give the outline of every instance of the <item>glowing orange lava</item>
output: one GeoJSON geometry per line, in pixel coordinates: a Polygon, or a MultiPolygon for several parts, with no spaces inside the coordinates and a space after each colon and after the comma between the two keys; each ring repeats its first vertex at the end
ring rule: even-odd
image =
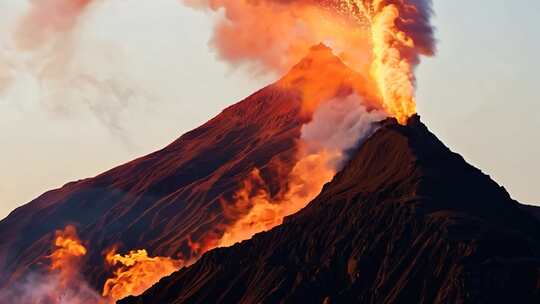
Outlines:
{"type": "Polygon", "coordinates": [[[328,164],[333,155],[331,151],[324,151],[320,153],[305,155],[298,161],[290,175],[287,187],[283,192],[273,197],[269,193],[268,189],[266,189],[257,169],[254,170],[234,196],[234,203],[230,206],[236,213],[244,213],[237,221],[227,228],[219,242],[220,247],[229,246],[237,242],[251,238],[256,233],[268,230],[281,224],[286,216],[293,214],[301,209],[319,193],[323,185],[333,177],[336,171],[328,164]]]}
{"type": "Polygon", "coordinates": [[[49,257],[51,261],[50,271],[60,274],[59,275],[62,286],[68,286],[71,280],[77,276],[78,277],[81,258],[87,254],[87,250],[82,244],[76,233],[76,228],[73,226],[68,226],[62,231],[57,231],[54,243],[55,249],[49,257]]]}
{"type": "Polygon", "coordinates": [[[150,257],[146,250],[140,250],[132,251],[125,255],[117,254],[115,250],[111,250],[106,256],[106,262],[115,269],[113,277],[108,279],[105,283],[102,294],[105,297],[116,301],[131,295],[135,296],[141,294],[156,283],[162,278],[169,275],[178,270],[183,266],[183,262],[164,257],[150,257]]]}

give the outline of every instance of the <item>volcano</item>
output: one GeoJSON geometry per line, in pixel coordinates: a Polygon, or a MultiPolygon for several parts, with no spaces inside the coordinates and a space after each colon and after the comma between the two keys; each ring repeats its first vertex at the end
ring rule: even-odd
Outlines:
{"type": "Polygon", "coordinates": [[[166,303],[540,303],[540,222],[522,208],[507,192],[479,170],[466,163],[460,155],[452,152],[439,141],[416,116],[411,118],[405,127],[392,120],[383,122],[382,127],[362,146],[349,163],[323,190],[321,194],[300,212],[287,218],[284,224],[229,248],[216,249],[204,255],[195,265],[183,269],[160,282],[141,296],[122,300],[121,304],[166,303]]]}
{"type": "MultiPolygon", "coordinates": [[[[528,301],[539,297],[540,222],[530,214],[538,214],[538,208],[523,206],[512,200],[506,191],[445,147],[417,118],[413,116],[405,127],[391,119],[377,124],[378,131],[359,147],[346,152],[354,156],[316,198],[302,211],[286,219],[283,225],[232,247],[212,250],[196,263],[166,278],[139,298],[127,298],[124,303],[153,303],[356,302],[375,303],[404,302],[468,302],[509,299],[528,301]]],[[[348,68],[321,44],[280,80],[232,106],[202,126],[182,136],[164,149],[122,165],[95,177],[70,183],[61,188],[48,192],[13,212],[0,223],[0,289],[9,287],[33,273],[46,271],[56,232],[69,225],[74,226],[88,251],[80,272],[91,287],[99,291],[112,272],[102,260],[112,248],[120,252],[144,248],[153,256],[170,257],[191,265],[205,252],[219,246],[219,240],[243,213],[229,207],[248,177],[256,171],[257,185],[263,185],[268,197],[279,197],[288,186],[286,182],[298,161],[303,127],[313,119],[312,111],[322,100],[349,95],[353,90],[363,96],[369,95],[360,84],[367,80],[348,68]],[[311,103],[306,106],[304,93],[308,88],[311,103]]],[[[378,106],[367,98],[365,111],[375,111],[378,106]]]]}

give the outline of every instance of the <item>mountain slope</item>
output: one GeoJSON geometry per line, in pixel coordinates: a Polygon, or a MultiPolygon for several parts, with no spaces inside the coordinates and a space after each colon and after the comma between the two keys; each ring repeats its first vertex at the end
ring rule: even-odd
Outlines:
{"type": "MultiPolygon", "coordinates": [[[[221,237],[225,227],[236,219],[228,218],[223,205],[231,201],[235,193],[252,171],[257,168],[266,187],[272,196],[287,187],[287,177],[295,165],[302,125],[311,119],[311,112],[319,100],[313,100],[309,107],[303,104],[302,94],[309,89],[316,88],[322,100],[350,91],[352,82],[362,83],[361,77],[347,67],[326,46],[320,45],[313,48],[306,57],[278,82],[267,87],[229,108],[202,126],[184,135],[166,148],[113,169],[96,177],[67,184],[62,188],[48,192],[12,213],[0,223],[0,288],[17,280],[32,270],[41,270],[48,262],[46,258],[50,254],[55,230],[60,230],[69,224],[75,225],[84,244],[89,250],[83,271],[94,287],[100,289],[108,274],[103,261],[104,252],[114,246],[121,252],[136,249],[147,249],[152,256],[164,256],[188,261],[199,256],[209,245],[209,239],[221,237]]],[[[362,87],[353,87],[361,92],[362,87]]]]}
{"type": "Polygon", "coordinates": [[[362,146],[347,166],[323,189],[322,193],[303,210],[287,219],[283,225],[229,248],[216,249],[204,255],[197,263],[166,278],[139,297],[132,297],[119,302],[123,304],[160,303],[461,303],[540,303],[540,223],[511,199],[505,190],[443,145],[417,118],[413,116],[406,127],[389,120],[369,139],[362,146]]]}
{"type": "Polygon", "coordinates": [[[291,168],[295,154],[295,140],[299,137],[302,119],[299,114],[300,104],[293,91],[286,91],[270,86],[229,108],[204,125],[186,134],[164,149],[121,166],[93,178],[68,184],[60,189],[48,192],[12,213],[0,223],[0,282],[5,282],[39,262],[50,251],[53,232],[73,222],[78,228],[82,239],[87,240],[94,253],[95,264],[102,263],[102,250],[119,242],[125,249],[146,248],[153,254],[167,256],[190,255],[186,240],[189,236],[193,240],[225,220],[221,217],[220,200],[229,197],[254,167],[260,168],[262,176],[275,188],[291,168]],[[272,164],[280,162],[279,168],[272,164]]]}

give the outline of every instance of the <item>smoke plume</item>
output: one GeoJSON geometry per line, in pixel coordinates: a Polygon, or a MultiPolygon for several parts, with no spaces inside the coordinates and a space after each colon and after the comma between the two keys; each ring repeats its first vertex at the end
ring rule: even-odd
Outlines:
{"type": "Polygon", "coordinates": [[[344,62],[361,74],[369,76],[375,85],[371,87],[372,94],[378,95],[380,103],[391,116],[395,117],[403,124],[416,110],[414,71],[420,60],[420,55],[431,56],[436,51],[433,30],[430,21],[432,15],[431,0],[262,0],[258,1],[242,0],[185,0],[188,5],[207,8],[221,13],[222,17],[216,26],[212,43],[217,49],[220,57],[234,64],[248,64],[257,68],[283,72],[299,59],[311,46],[322,42],[330,46],[344,62]]]}
{"type": "Polygon", "coordinates": [[[307,1],[289,1],[267,0],[258,1],[242,0],[185,0],[186,4],[198,7],[205,7],[221,14],[222,18],[217,22],[211,44],[216,47],[221,58],[237,65],[247,65],[258,71],[274,71],[279,74],[284,72],[301,59],[314,44],[324,43],[330,46],[345,58],[354,59],[358,65],[366,64],[367,60],[365,51],[369,45],[368,33],[356,27],[354,20],[340,16],[323,6],[307,1]]]}

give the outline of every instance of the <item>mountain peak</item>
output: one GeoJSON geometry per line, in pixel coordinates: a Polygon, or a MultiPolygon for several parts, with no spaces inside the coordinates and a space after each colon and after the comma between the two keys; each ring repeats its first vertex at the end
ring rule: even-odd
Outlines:
{"type": "Polygon", "coordinates": [[[321,43],[312,47],[306,55],[299,63],[292,67],[290,71],[276,83],[277,86],[288,90],[296,90],[301,94],[303,102],[303,111],[311,113],[317,108],[320,103],[336,97],[343,97],[356,92],[358,96],[362,96],[366,105],[373,108],[379,108],[378,98],[374,96],[369,88],[374,87],[370,80],[344,63],[340,57],[334,54],[331,48],[321,43]]]}

